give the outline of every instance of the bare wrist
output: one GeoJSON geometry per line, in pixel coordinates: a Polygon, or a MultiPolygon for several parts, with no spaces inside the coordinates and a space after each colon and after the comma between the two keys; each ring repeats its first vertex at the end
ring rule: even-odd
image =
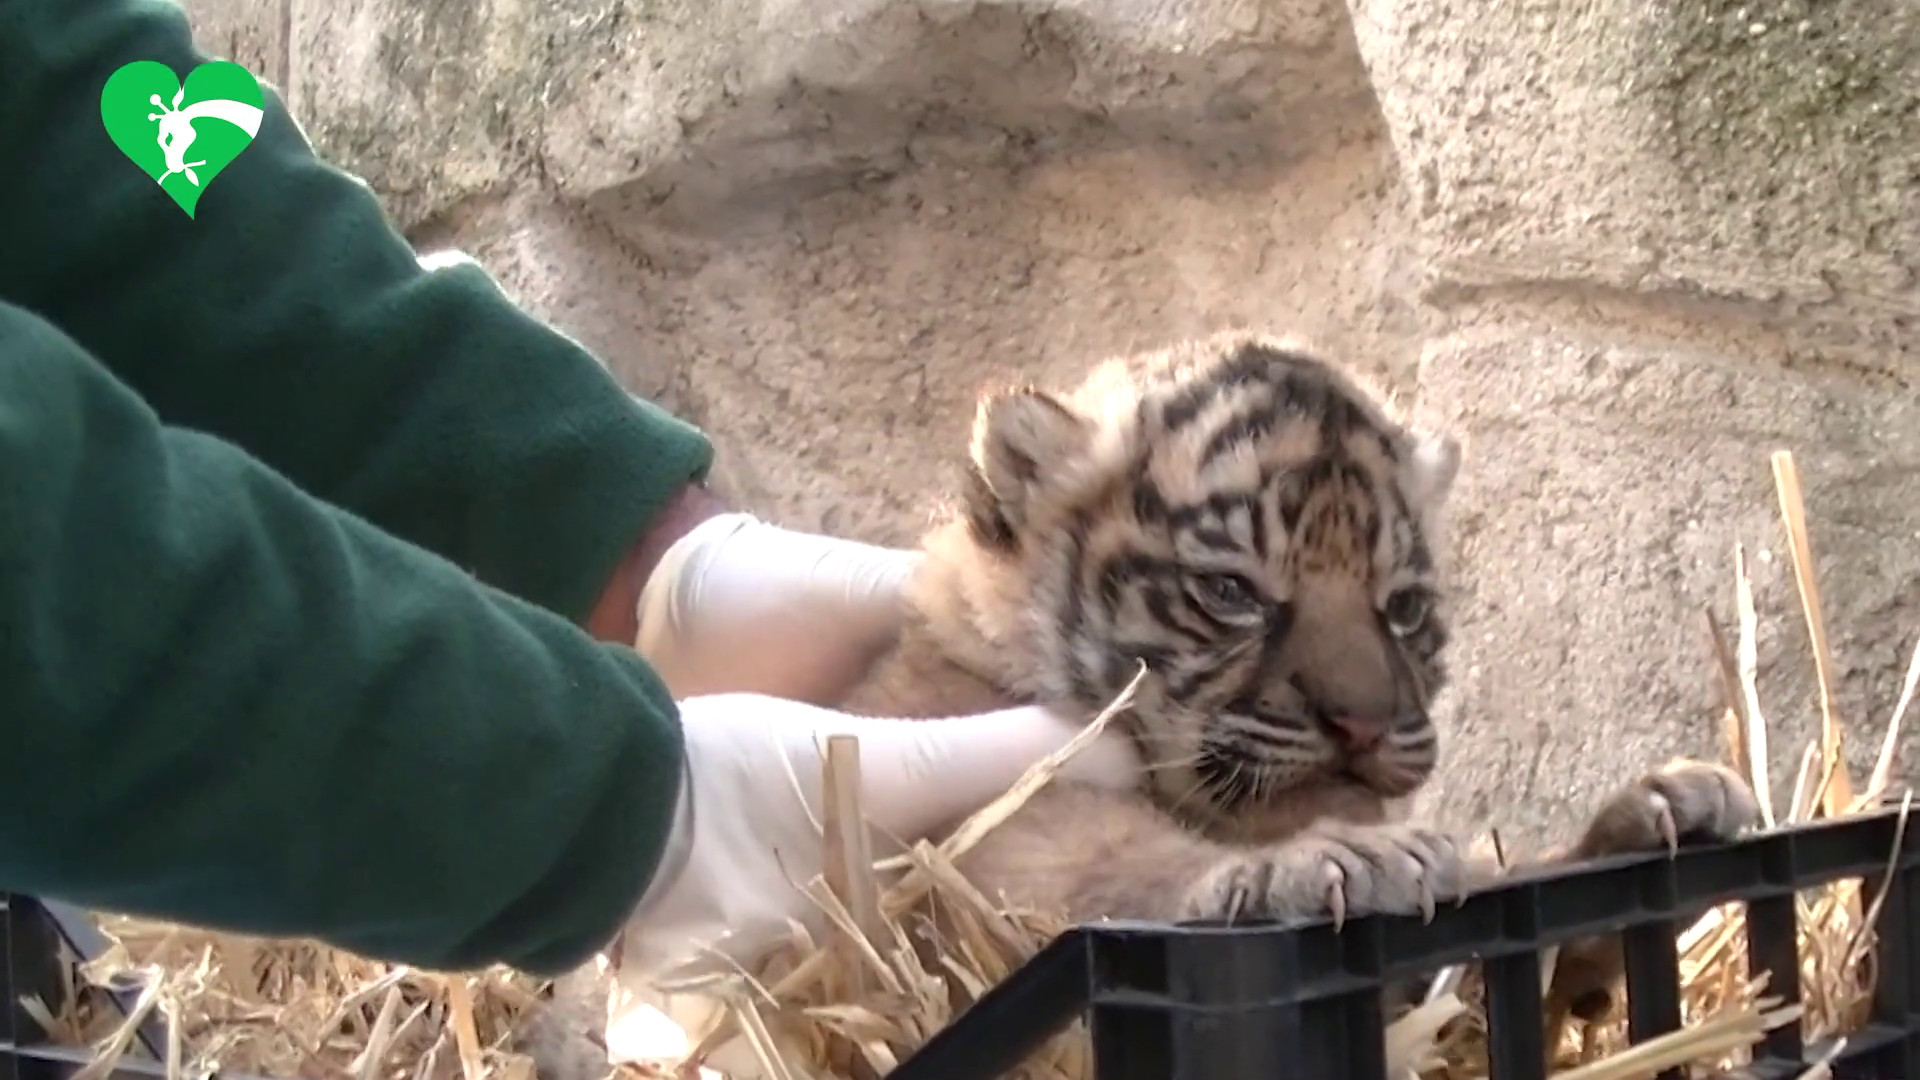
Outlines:
{"type": "Polygon", "coordinates": [[[634,646],[638,633],[638,605],[641,592],[669,547],[702,522],[727,511],[726,503],[699,484],[688,484],[668,499],[645,532],[618,565],[586,623],[586,630],[597,640],[634,646]]]}

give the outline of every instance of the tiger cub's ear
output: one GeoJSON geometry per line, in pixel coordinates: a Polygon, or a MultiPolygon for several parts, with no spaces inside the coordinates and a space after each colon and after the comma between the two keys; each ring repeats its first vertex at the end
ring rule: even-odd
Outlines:
{"type": "Polygon", "coordinates": [[[1093,425],[1051,396],[1031,388],[987,396],[979,405],[973,431],[965,509],[974,532],[984,545],[1000,548],[1016,547],[1036,497],[1063,477],[1067,469],[1085,453],[1093,437],[1093,425]]]}
{"type": "Polygon", "coordinates": [[[1450,495],[1460,468],[1462,453],[1459,441],[1444,432],[1417,430],[1409,433],[1407,454],[1402,469],[1403,484],[1412,503],[1424,509],[1438,508],[1450,495]]]}

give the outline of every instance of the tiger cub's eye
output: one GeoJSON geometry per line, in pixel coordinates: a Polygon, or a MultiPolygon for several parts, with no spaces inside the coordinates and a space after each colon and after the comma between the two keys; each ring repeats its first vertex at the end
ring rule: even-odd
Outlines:
{"type": "Polygon", "coordinates": [[[1189,588],[1196,600],[1208,608],[1225,613],[1244,613],[1259,606],[1259,596],[1253,585],[1240,575],[1228,573],[1202,573],[1189,578],[1189,588]]]}
{"type": "Polygon", "coordinates": [[[1394,591],[1388,598],[1383,611],[1390,631],[1400,637],[1409,636],[1419,631],[1425,624],[1431,613],[1433,598],[1428,590],[1417,586],[1394,591]]]}

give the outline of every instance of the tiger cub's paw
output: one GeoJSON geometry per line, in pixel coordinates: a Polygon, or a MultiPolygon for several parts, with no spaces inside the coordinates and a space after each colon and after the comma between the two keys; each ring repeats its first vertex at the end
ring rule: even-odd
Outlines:
{"type": "Polygon", "coordinates": [[[1746,781],[1730,768],[1683,759],[1659,771],[1640,777],[1610,799],[1592,820],[1575,854],[1581,859],[1673,849],[1683,842],[1711,842],[1731,839],[1762,821],[1757,799],[1746,781]]]}

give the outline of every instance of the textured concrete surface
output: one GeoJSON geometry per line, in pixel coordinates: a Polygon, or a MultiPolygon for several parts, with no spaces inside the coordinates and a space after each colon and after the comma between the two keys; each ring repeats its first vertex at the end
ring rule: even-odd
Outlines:
{"type": "Polygon", "coordinates": [[[600,352],[628,384],[708,426],[722,449],[721,478],[746,504],[784,523],[886,541],[909,541],[951,473],[978,390],[1010,379],[1069,380],[1099,355],[1237,325],[1305,335],[1387,382],[1468,440],[1454,557],[1461,573],[1460,692],[1435,810],[1462,827],[1498,823],[1523,840],[1565,830],[1611,785],[1676,753],[1716,754],[1718,700],[1701,611],[1733,629],[1732,545],[1745,543],[1759,592],[1761,691],[1775,725],[1772,769],[1784,800],[1818,708],[1767,456],[1789,448],[1800,463],[1856,769],[1868,764],[1920,625],[1920,285],[1920,14],[1903,0],[1735,2],[1335,0],[709,0],[187,0],[207,45],[280,83],[321,150],[367,179],[422,248],[464,247],[525,302],[600,352]]]}

